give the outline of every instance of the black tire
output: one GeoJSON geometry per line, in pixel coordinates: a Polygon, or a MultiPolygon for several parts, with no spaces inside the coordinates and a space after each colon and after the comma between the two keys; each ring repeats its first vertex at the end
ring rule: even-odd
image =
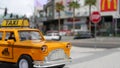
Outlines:
{"type": "Polygon", "coordinates": [[[17,68],[25,68],[21,66],[20,67],[20,63],[23,61],[26,61],[28,65],[28,67],[26,68],[33,68],[33,62],[32,64],[33,60],[32,61],[31,57],[24,55],[23,57],[22,55],[17,63],[17,68]]]}
{"type": "Polygon", "coordinates": [[[62,68],[66,65],[65,64],[61,65],[52,67],[47,67],[50,68],[62,68]]]}

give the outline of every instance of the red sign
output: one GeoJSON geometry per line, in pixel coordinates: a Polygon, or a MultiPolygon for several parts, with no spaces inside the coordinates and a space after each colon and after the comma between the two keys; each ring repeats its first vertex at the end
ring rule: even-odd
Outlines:
{"type": "Polygon", "coordinates": [[[93,23],[99,23],[101,19],[101,16],[99,12],[97,11],[95,11],[91,14],[90,19],[93,23]]]}
{"type": "MultiPolygon", "coordinates": [[[[73,18],[70,18],[66,20],[69,22],[73,22],[73,18]]],[[[80,21],[80,19],[75,18],[74,22],[80,21]]]]}
{"type": "Polygon", "coordinates": [[[117,11],[118,0],[101,0],[101,5],[100,3],[101,8],[101,12],[112,11],[117,11]]]}

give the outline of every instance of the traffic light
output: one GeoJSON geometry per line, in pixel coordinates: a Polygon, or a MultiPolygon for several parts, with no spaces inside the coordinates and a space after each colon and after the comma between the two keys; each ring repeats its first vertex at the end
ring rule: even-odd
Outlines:
{"type": "Polygon", "coordinates": [[[12,12],[10,15],[10,18],[14,17],[13,16],[12,12]]]}
{"type": "Polygon", "coordinates": [[[4,15],[5,17],[7,14],[7,8],[5,8],[4,15]]]}

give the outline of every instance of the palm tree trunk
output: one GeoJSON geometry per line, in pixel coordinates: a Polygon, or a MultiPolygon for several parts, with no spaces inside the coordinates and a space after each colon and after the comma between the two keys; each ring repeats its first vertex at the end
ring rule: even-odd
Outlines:
{"type": "Polygon", "coordinates": [[[89,30],[91,34],[91,22],[90,18],[91,14],[91,3],[89,6],[89,30]]]}
{"type": "Polygon", "coordinates": [[[75,26],[75,9],[73,7],[73,34],[74,36],[75,26]]]}
{"type": "Polygon", "coordinates": [[[59,16],[58,20],[59,18],[58,23],[58,29],[59,33],[61,29],[60,18],[60,13],[59,11],[59,15],[58,18],[59,16]]]}

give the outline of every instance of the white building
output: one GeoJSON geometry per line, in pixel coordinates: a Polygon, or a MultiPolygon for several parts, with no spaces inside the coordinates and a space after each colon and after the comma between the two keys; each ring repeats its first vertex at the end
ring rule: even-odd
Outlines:
{"type": "MultiPolygon", "coordinates": [[[[118,26],[120,29],[119,23],[117,23],[117,27],[115,23],[117,20],[118,22],[118,18],[120,18],[120,8],[119,10],[120,6],[119,8],[120,4],[120,1],[118,0],[95,0],[97,1],[95,6],[92,6],[91,9],[91,14],[94,11],[99,11],[101,15],[101,17],[102,17],[100,22],[97,27],[98,27],[97,30],[98,28],[98,32],[102,32],[106,34],[107,35],[112,33],[113,35],[115,31],[118,26]]],[[[57,27],[55,27],[59,25],[55,23],[58,23],[58,13],[55,9],[55,5],[57,2],[61,2],[65,7],[64,11],[61,11],[61,26],[62,24],[61,30],[72,30],[72,24],[73,24],[71,19],[73,16],[73,12],[68,6],[68,2],[72,0],[52,0],[46,5],[47,19],[48,21],[44,23],[48,26],[46,27],[50,27],[47,29],[49,30],[53,29],[52,30],[56,29],[57,31],[57,27]]],[[[87,6],[83,3],[85,3],[85,0],[77,0],[80,4],[80,8],[75,10],[76,21],[75,22],[77,31],[78,30],[83,31],[87,31],[88,29],[88,25],[85,24],[88,24],[89,20],[89,18],[88,20],[90,14],[89,13],[89,6],[87,6]],[[84,29],[82,26],[81,28],[81,24],[83,26],[84,24],[84,29]]],[[[94,32],[94,26],[93,22],[91,27],[93,32],[94,32]]]]}
{"type": "MultiPolygon", "coordinates": [[[[59,25],[57,25],[58,23],[57,19],[58,21],[58,13],[55,8],[57,8],[55,6],[57,2],[61,3],[65,6],[64,11],[59,12],[61,13],[60,18],[61,18],[61,22],[62,28],[61,26],[61,31],[71,31],[73,27],[73,23],[72,20],[73,16],[73,12],[72,9],[69,8],[68,5],[70,1],[73,1],[71,0],[51,0],[46,6],[47,17],[48,21],[46,22],[47,26],[48,27],[50,27],[49,30],[57,30],[59,29],[55,27],[59,25]],[[52,22],[50,25],[50,20],[52,22]],[[47,25],[49,24],[49,26],[47,25]],[[53,23],[54,22],[56,23],[53,23]]],[[[87,19],[89,15],[89,6],[85,6],[84,4],[84,0],[78,0],[79,4],[80,4],[80,8],[76,9],[75,11],[75,15],[76,19],[74,23],[75,23],[75,29],[79,31],[88,31],[88,24],[87,26],[88,19],[87,19]]],[[[91,9],[91,11],[98,11],[98,9],[94,6],[92,6],[91,9]]]]}

